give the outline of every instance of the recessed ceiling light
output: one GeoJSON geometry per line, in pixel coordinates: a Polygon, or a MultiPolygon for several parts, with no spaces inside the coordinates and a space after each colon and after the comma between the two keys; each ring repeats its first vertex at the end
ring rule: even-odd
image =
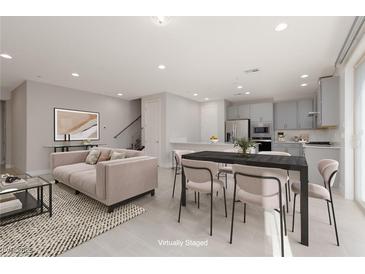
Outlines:
{"type": "Polygon", "coordinates": [[[71,75],[74,77],[78,77],[81,76],[77,73],[72,73],[71,75]]]}
{"type": "Polygon", "coordinates": [[[0,56],[6,59],[12,59],[12,56],[8,55],[10,54],[3,53],[1,54],[0,55],[0,56]]]}
{"type": "Polygon", "coordinates": [[[206,100],[206,101],[210,99],[206,97],[206,98],[203,99],[206,100]]]}
{"type": "Polygon", "coordinates": [[[243,87],[244,86],[241,85],[237,86],[237,89],[242,89],[243,87]]]}
{"type": "Polygon", "coordinates": [[[283,22],[279,24],[275,27],[275,31],[279,32],[284,30],[288,27],[287,23],[283,22]]]}
{"type": "Polygon", "coordinates": [[[304,83],[300,85],[303,87],[307,86],[307,83],[304,83]]]}
{"type": "Polygon", "coordinates": [[[247,95],[252,94],[250,93],[252,92],[248,91],[244,93],[247,95]]]}
{"type": "Polygon", "coordinates": [[[123,94],[121,93],[116,94],[119,96],[123,96],[123,94]]]}
{"type": "Polygon", "coordinates": [[[171,20],[171,17],[169,16],[153,16],[152,19],[154,23],[158,25],[163,26],[167,25],[171,20]]]}
{"type": "Polygon", "coordinates": [[[194,93],[193,96],[198,96],[198,93],[194,93]]]}
{"type": "Polygon", "coordinates": [[[309,76],[306,74],[304,74],[299,77],[303,78],[307,78],[309,76]]]}
{"type": "Polygon", "coordinates": [[[158,67],[161,71],[162,70],[166,69],[166,66],[162,64],[158,65],[158,67]]]}

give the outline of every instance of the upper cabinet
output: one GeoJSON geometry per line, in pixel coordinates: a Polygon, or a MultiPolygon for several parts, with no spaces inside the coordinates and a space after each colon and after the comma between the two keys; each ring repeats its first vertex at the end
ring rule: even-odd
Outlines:
{"type": "Polygon", "coordinates": [[[275,103],[274,113],[275,117],[274,119],[275,129],[281,130],[286,129],[314,129],[314,118],[309,116],[309,112],[313,112],[314,108],[313,98],[309,98],[307,99],[303,99],[295,101],[287,101],[275,103]]]}
{"type": "Polygon", "coordinates": [[[275,103],[275,117],[274,119],[275,129],[296,129],[297,127],[297,102],[295,101],[284,101],[286,102],[281,102],[275,103]]]}
{"type": "Polygon", "coordinates": [[[235,105],[227,107],[227,113],[226,111],[227,120],[238,119],[251,119],[251,121],[260,122],[273,122],[273,103],[257,103],[255,104],[249,104],[235,105]]]}
{"type": "Polygon", "coordinates": [[[227,111],[226,116],[227,116],[227,120],[238,119],[239,119],[238,110],[238,106],[234,105],[235,106],[231,106],[227,107],[227,111]]]}
{"type": "Polygon", "coordinates": [[[240,119],[250,119],[250,106],[249,104],[246,104],[238,106],[238,115],[240,119]]]}
{"type": "Polygon", "coordinates": [[[313,112],[314,108],[314,100],[310,98],[308,99],[304,99],[297,101],[298,113],[298,129],[310,129],[314,128],[314,120],[313,116],[309,116],[309,112],[313,112]]]}
{"type": "Polygon", "coordinates": [[[250,117],[251,121],[260,122],[273,122],[273,103],[258,103],[256,104],[250,104],[250,117]]]}
{"type": "Polygon", "coordinates": [[[321,78],[320,83],[319,89],[317,95],[317,127],[335,127],[338,125],[339,117],[339,110],[338,112],[339,104],[339,81],[338,77],[330,77],[326,78],[321,78]]]}

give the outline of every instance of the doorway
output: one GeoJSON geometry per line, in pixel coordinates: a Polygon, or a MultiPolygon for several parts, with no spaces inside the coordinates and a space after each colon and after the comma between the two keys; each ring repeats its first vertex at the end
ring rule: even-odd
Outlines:
{"type": "Polygon", "coordinates": [[[158,158],[160,164],[161,148],[161,102],[158,98],[157,100],[146,101],[144,105],[144,139],[146,155],[152,156],[158,158]]]}

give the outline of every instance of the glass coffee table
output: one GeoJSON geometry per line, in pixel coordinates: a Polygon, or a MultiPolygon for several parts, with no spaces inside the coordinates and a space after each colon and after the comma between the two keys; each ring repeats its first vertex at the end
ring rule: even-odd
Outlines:
{"type": "Polygon", "coordinates": [[[14,185],[10,184],[4,186],[3,182],[5,181],[4,175],[1,175],[0,182],[0,201],[3,196],[4,201],[7,197],[10,200],[19,200],[21,203],[21,208],[18,202],[18,208],[4,213],[0,213],[0,227],[11,223],[47,213],[52,217],[52,183],[49,182],[40,177],[33,177],[23,174],[25,175],[15,175],[24,180],[23,183],[14,183],[14,185]],[[45,203],[44,198],[44,188],[48,186],[49,194],[48,204],[45,203]]]}

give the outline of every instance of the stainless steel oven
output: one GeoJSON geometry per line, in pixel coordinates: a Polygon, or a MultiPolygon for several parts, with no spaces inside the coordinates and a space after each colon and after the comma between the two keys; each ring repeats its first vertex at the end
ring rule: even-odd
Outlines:
{"type": "Polygon", "coordinates": [[[272,149],[272,142],[271,137],[252,137],[251,141],[252,140],[253,141],[257,144],[258,152],[263,151],[271,151],[272,149]]]}
{"type": "Polygon", "coordinates": [[[272,123],[261,123],[257,122],[251,124],[251,136],[254,137],[271,137],[272,133],[272,123]]]}

